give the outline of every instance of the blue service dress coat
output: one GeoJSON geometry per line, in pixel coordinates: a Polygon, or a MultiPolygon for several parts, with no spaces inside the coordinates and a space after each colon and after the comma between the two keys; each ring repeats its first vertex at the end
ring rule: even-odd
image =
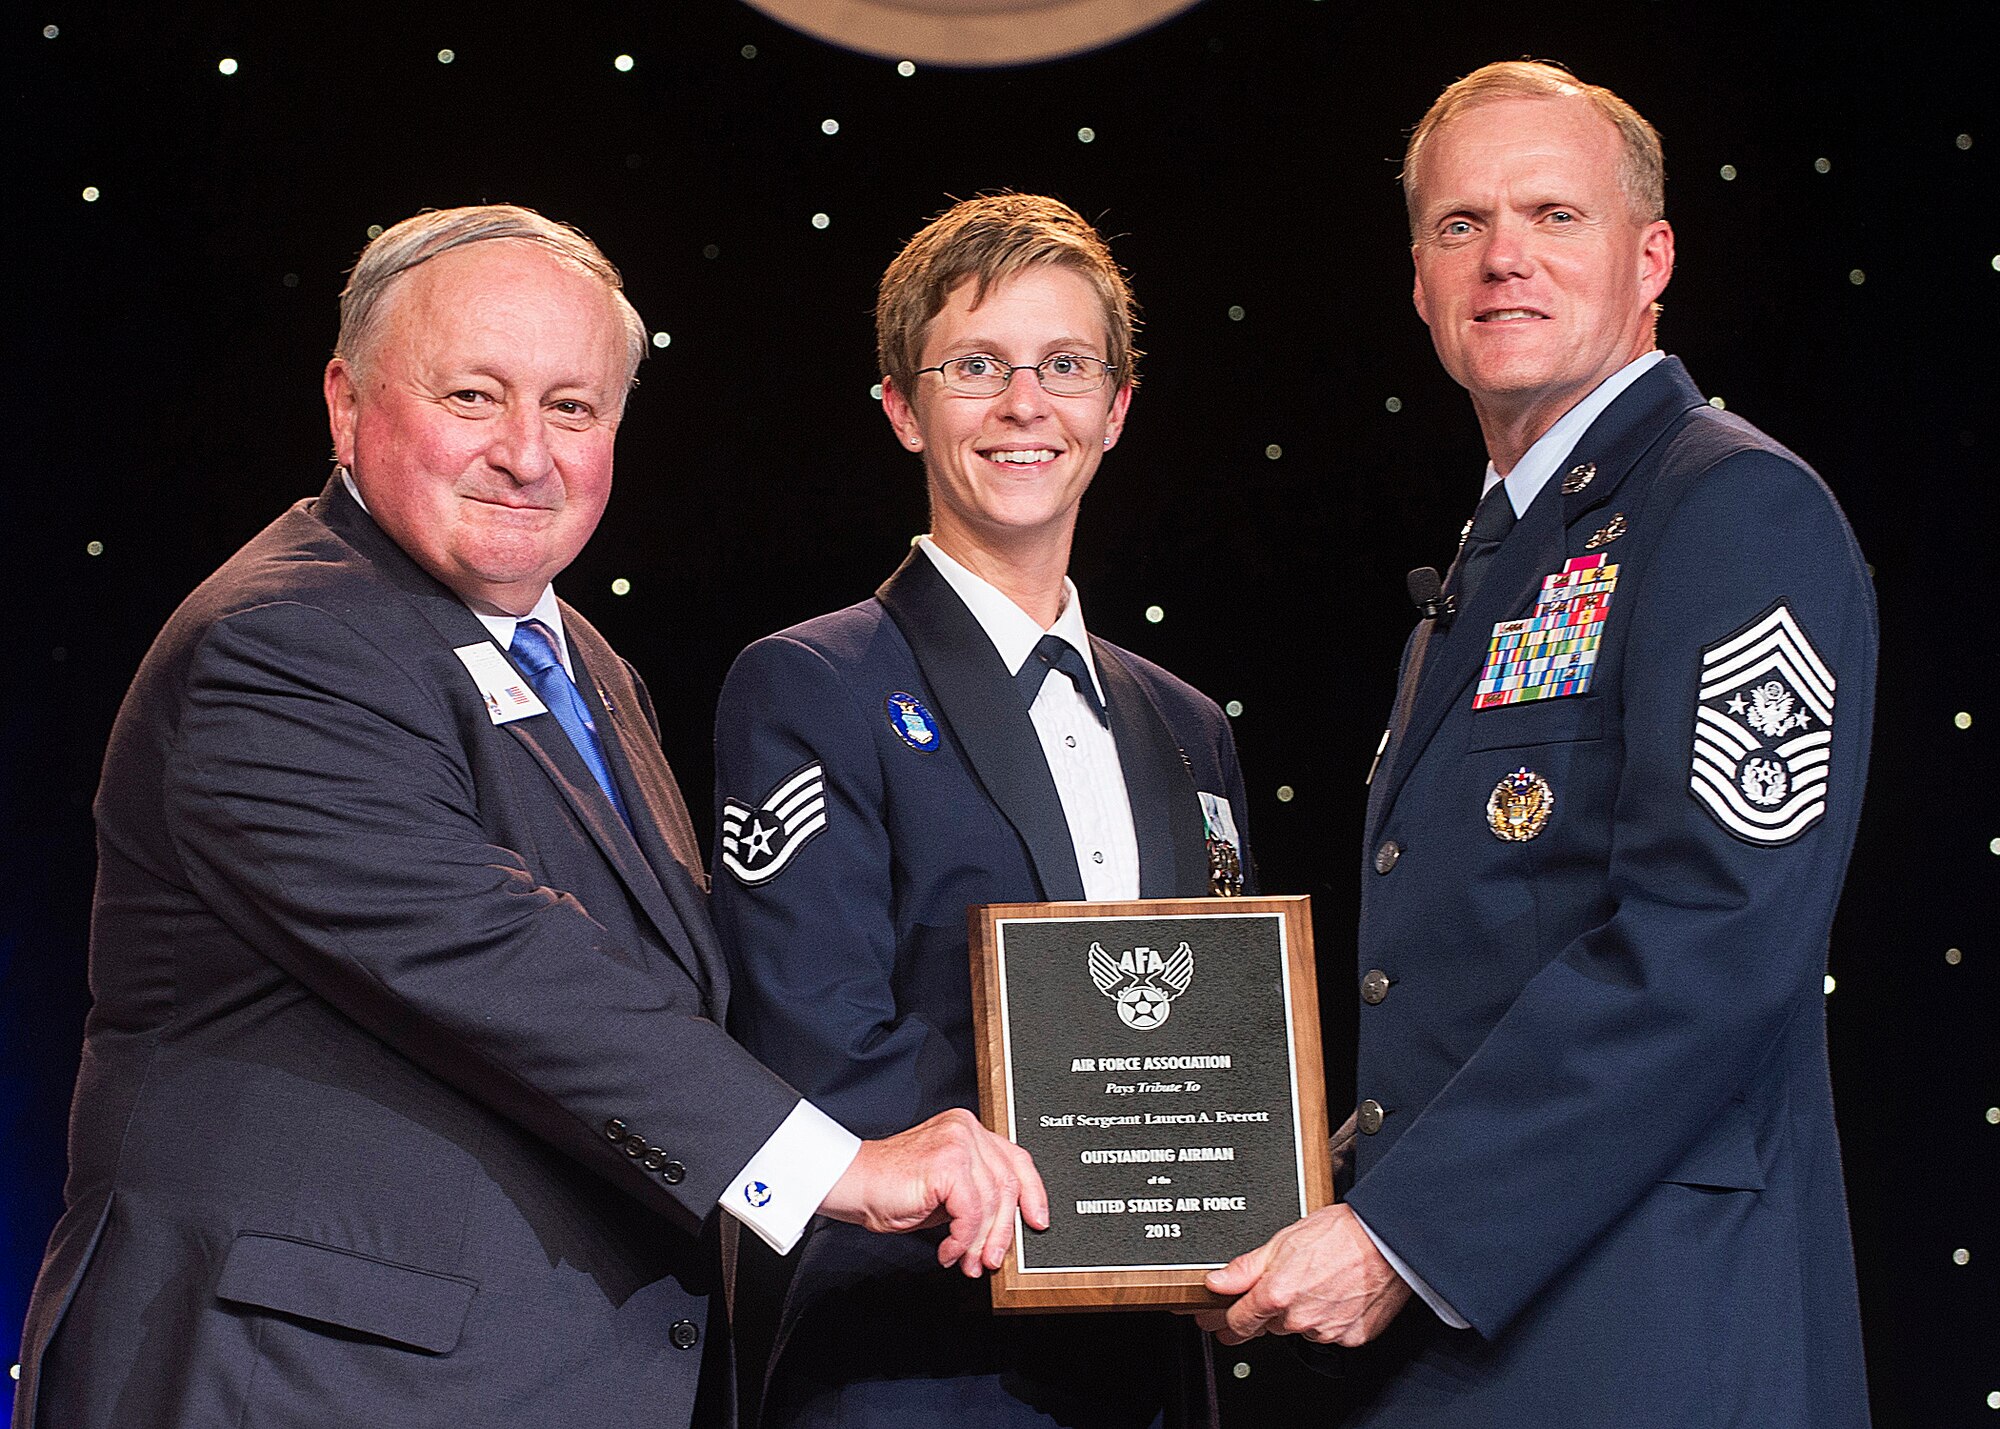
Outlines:
{"type": "MultiPolygon", "coordinates": [[[[733,968],[732,1031],[830,1114],[863,1136],[977,1102],[967,925],[969,905],[1083,898],[1083,886],[1064,813],[1030,718],[992,642],[928,557],[915,550],[874,598],[756,642],[732,666],[718,709],[716,919],[733,968]],[[759,839],[759,823],[790,832],[759,839]]],[[[934,1236],[900,1237],[894,1246],[821,1221],[806,1242],[777,1326],[767,1424],[1146,1425],[1167,1399],[1209,1400],[1198,1341],[1170,1316],[993,1317],[985,1285],[938,1269],[934,1236]]],[[[1243,786],[1227,721],[1212,701],[1150,662],[1095,638],[1091,643],[1135,817],[1143,897],[1196,896],[1210,892],[1201,792],[1225,799],[1243,829],[1243,786]]]]}
{"type": "Polygon", "coordinates": [[[577,613],[563,609],[573,659],[632,825],[625,826],[551,714],[496,725],[454,648],[490,641],[478,619],[389,540],[336,479],[253,539],[183,603],[146,656],[114,726],[97,803],[100,864],[90,951],[93,996],[72,1120],[67,1201],[28,1310],[16,1429],[142,1429],[146,1426],[668,1426],[688,1423],[710,1334],[707,1299],[720,1274],[713,1230],[720,1193],[799,1099],[723,1033],[728,974],[705,911],[697,846],[638,678],[577,613]]]}
{"type": "Polygon", "coordinates": [[[1371,790],[1362,876],[1357,1143],[1351,1205],[1472,1327],[1453,1331],[1414,1299],[1375,1347],[1333,1355],[1364,1399],[1354,1422],[1387,1426],[1841,1429],[1868,1423],[1851,1247],[1829,1084],[1822,985],[1828,936],[1861,805],[1878,638],[1870,578],[1841,511],[1810,468],[1745,422],[1707,406],[1676,359],[1639,378],[1594,423],[1503,542],[1449,629],[1419,630],[1407,656],[1398,716],[1371,790]],[[1585,691],[1475,709],[1497,623],[1532,616],[1550,575],[1597,555],[1617,569],[1585,691]]]}

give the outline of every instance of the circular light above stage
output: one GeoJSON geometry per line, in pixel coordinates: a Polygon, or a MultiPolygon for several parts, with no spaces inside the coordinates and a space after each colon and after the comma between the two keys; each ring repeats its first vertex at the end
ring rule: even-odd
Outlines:
{"type": "Polygon", "coordinates": [[[1035,62],[1076,54],[1127,38],[1192,7],[1196,0],[746,0],[755,8],[791,27],[843,47],[888,58],[948,66],[991,67],[1035,62]]]}

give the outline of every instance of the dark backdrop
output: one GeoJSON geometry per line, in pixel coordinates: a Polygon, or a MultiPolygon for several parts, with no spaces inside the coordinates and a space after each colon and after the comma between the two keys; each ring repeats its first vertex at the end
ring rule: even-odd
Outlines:
{"type": "Polygon", "coordinates": [[[1494,57],[1553,56],[1631,98],[1664,133],[1681,258],[1661,334],[1706,388],[1813,461],[1843,501],[1875,570],[1884,631],[1871,798],[1832,952],[1831,1028],[1878,1417],[1884,1425],[1986,1422],[1996,1363],[1994,920],[1992,517],[2000,231],[1991,197],[2000,142],[1980,7],[1875,7],[1866,15],[1616,0],[1579,7],[1366,6],[1317,0],[1212,0],[1156,31],[1093,55],[1000,73],[897,68],[805,39],[728,0],[525,7],[188,5],[184,14],[38,0],[4,22],[9,387],[19,404],[5,446],[10,632],[0,776],[8,822],[0,910],[0,1362],[7,1362],[43,1239],[59,1208],[64,1120],[80,1035],[95,769],[115,706],[152,633],[187,590],[286,503],[318,489],[329,449],[318,392],[340,285],[368,230],[424,207],[511,199],[581,225],[624,267],[638,309],[672,341],[648,360],[621,439],[619,486],[603,533],[559,584],[649,676],[689,801],[706,816],[711,702],[732,653],[758,634],[865,596],[924,525],[920,473],[870,402],[872,284],[901,241],[950,197],[1000,185],[1056,193],[1104,223],[1146,306],[1148,358],[1128,434],[1087,499],[1074,567],[1094,628],[1234,701],[1266,888],[1315,895],[1330,1039],[1347,1036],[1361,788],[1409,618],[1403,570],[1447,560],[1483,463],[1476,426],[1413,313],[1396,169],[1404,134],[1444,82],[1494,57]]]}

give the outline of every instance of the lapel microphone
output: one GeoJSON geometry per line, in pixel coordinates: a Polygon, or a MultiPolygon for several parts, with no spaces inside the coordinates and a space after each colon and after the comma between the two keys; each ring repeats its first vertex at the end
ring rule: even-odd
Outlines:
{"type": "Polygon", "coordinates": [[[1447,626],[1456,612],[1456,597],[1442,595],[1442,581],[1435,567],[1425,566],[1408,571],[1406,578],[1406,589],[1413,604],[1423,620],[1438,620],[1447,626]]]}

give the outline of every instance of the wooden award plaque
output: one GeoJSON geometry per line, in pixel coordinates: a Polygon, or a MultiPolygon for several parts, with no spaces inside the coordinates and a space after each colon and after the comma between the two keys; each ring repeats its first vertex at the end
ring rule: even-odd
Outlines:
{"type": "Polygon", "coordinates": [[[1225,1302],[1204,1288],[1203,1275],[1333,1199],[1308,898],[1296,896],[988,905],[969,910],[972,979],[983,1123],[1031,1152],[1052,1200],[1050,1230],[1037,1233],[1018,1221],[1014,1247],[992,1280],[993,1306],[999,1312],[1208,1307],[1225,1302]]]}

